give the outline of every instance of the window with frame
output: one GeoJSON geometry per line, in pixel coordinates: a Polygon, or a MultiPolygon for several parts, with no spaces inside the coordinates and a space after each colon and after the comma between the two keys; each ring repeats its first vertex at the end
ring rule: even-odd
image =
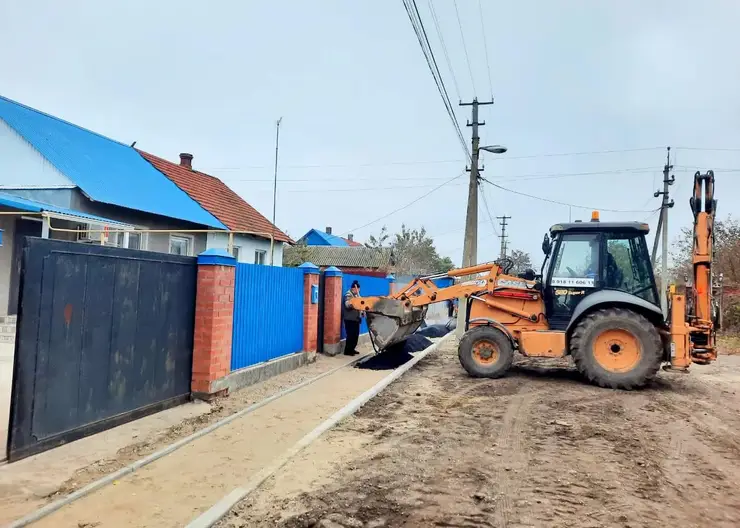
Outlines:
{"type": "Polygon", "coordinates": [[[599,249],[600,235],[585,233],[577,234],[564,234],[561,239],[558,254],[553,269],[552,284],[558,286],[580,286],[593,287],[598,278],[599,268],[599,249]],[[583,279],[587,282],[578,284],[567,279],[583,279]]]}
{"type": "Polygon", "coordinates": [[[116,233],[115,238],[111,237],[115,242],[114,246],[120,247],[126,247],[129,249],[139,250],[144,249],[144,240],[143,238],[144,234],[142,233],[128,232],[128,245],[124,246],[125,233],[116,233]]]}
{"type": "Polygon", "coordinates": [[[241,248],[239,246],[235,246],[233,247],[232,248],[232,255],[236,261],[237,262],[239,262],[240,252],[241,248]]]}
{"type": "Polygon", "coordinates": [[[656,295],[653,286],[653,281],[648,251],[644,237],[640,234],[630,233],[607,233],[607,239],[605,277],[605,287],[618,289],[642,298],[657,305],[656,295]]]}
{"type": "Polygon", "coordinates": [[[169,253],[177,255],[190,256],[192,252],[192,247],[193,243],[192,238],[186,236],[180,235],[170,235],[170,242],[169,253]]]}
{"type": "Polygon", "coordinates": [[[264,250],[255,250],[255,253],[254,264],[263,265],[265,264],[266,258],[266,251],[264,250]]]}

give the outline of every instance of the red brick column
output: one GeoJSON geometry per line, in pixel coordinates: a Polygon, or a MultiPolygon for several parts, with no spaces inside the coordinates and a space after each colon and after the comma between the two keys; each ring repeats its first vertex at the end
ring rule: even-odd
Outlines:
{"type": "Polygon", "coordinates": [[[318,341],[318,299],[317,295],[319,280],[319,268],[311,263],[307,262],[299,266],[304,271],[303,331],[304,330],[303,348],[304,352],[315,353],[317,349],[318,341]]]}
{"type": "Polygon", "coordinates": [[[332,356],[336,355],[341,352],[341,324],[343,296],[342,285],[342,271],[333,266],[326,269],[324,273],[324,316],[323,339],[323,350],[325,354],[332,356]]]}
{"type": "Polygon", "coordinates": [[[191,392],[197,397],[208,399],[218,392],[214,387],[214,382],[230,373],[235,275],[235,259],[223,250],[212,249],[198,255],[198,265],[192,377],[191,382],[191,392]]]}

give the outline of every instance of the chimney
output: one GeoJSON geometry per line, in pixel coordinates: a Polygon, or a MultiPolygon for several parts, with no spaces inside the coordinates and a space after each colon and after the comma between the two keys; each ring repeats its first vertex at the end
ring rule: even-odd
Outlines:
{"type": "Polygon", "coordinates": [[[348,234],[347,239],[350,241],[354,241],[353,236],[353,234],[348,234]]]}
{"type": "Polygon", "coordinates": [[[332,228],[330,227],[326,227],[325,231],[326,233],[331,235],[332,233],[332,228]]]}
{"type": "Polygon", "coordinates": [[[189,153],[181,153],[180,156],[180,166],[187,168],[192,170],[192,165],[193,155],[189,153]]]}

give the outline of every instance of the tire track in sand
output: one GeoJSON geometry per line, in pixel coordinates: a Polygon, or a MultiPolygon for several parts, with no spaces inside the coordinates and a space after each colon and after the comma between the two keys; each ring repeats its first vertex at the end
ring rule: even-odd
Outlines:
{"type": "Polygon", "coordinates": [[[496,481],[499,488],[498,500],[496,506],[496,519],[498,528],[508,528],[514,509],[514,501],[518,495],[524,475],[527,469],[528,455],[522,444],[524,424],[534,399],[534,394],[526,387],[523,392],[513,395],[503,416],[501,429],[499,434],[498,443],[502,453],[502,462],[498,467],[496,473],[496,481]]]}

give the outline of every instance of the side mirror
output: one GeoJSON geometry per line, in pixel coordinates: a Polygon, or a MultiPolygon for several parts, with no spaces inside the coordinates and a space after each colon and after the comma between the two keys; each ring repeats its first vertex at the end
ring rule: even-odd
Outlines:
{"type": "Polygon", "coordinates": [[[552,243],[550,238],[548,234],[546,233],[543,240],[542,245],[542,250],[545,255],[549,255],[550,252],[552,248],[552,243]]]}

